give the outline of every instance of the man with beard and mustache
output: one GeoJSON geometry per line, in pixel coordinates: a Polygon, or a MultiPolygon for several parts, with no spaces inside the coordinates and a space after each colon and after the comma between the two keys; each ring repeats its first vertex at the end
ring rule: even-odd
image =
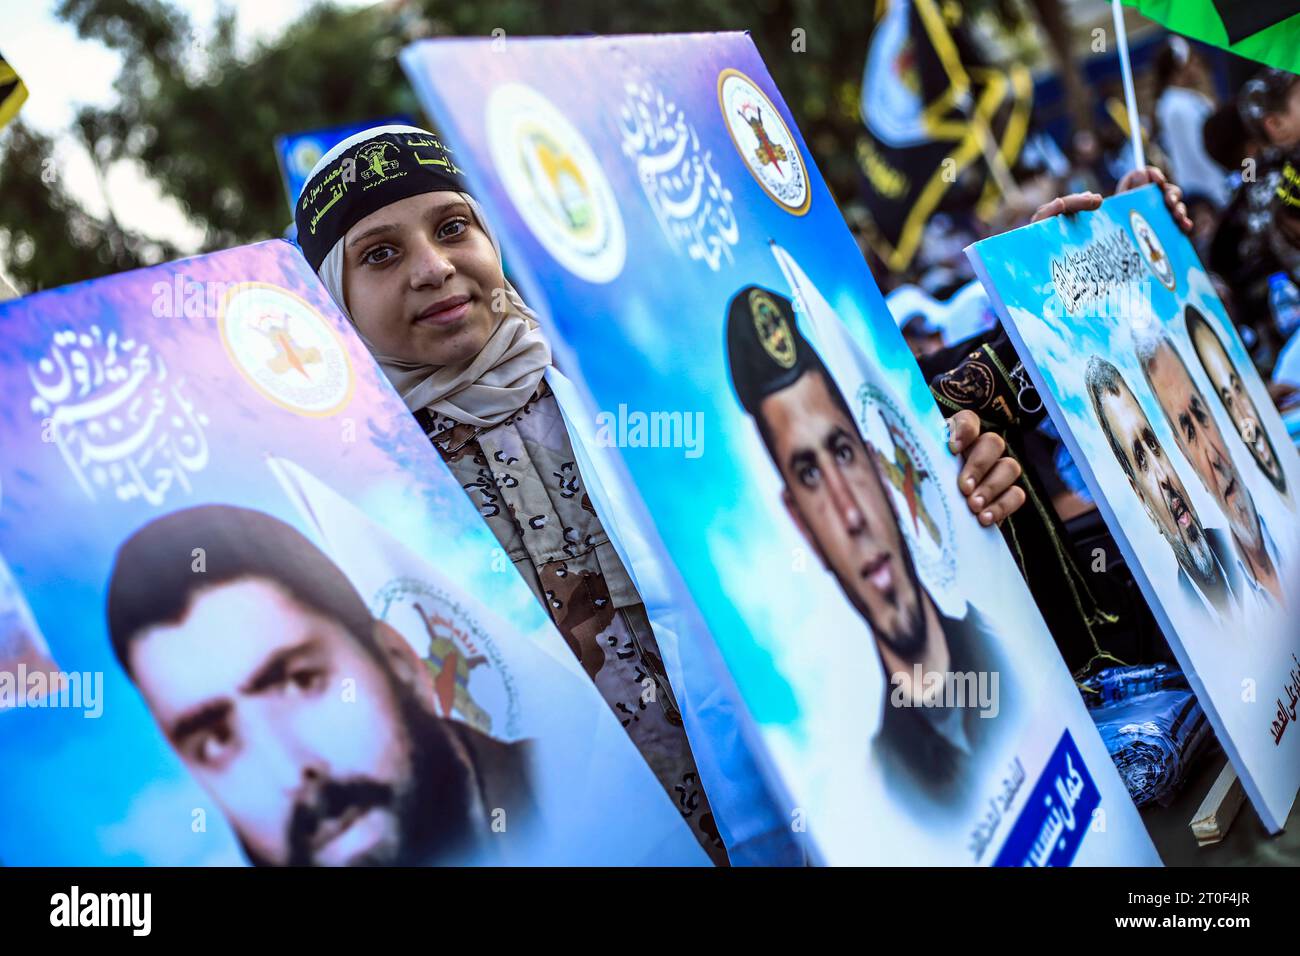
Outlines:
{"type": "Polygon", "coordinates": [[[325,554],[292,527],[264,513],[222,505],[208,505],[168,513],[135,532],[118,551],[108,590],[107,615],[112,649],[174,751],[225,814],[251,863],[258,865],[402,865],[491,861],[509,856],[532,811],[527,743],[503,743],[436,714],[430,670],[398,632],[374,618],[351,582],[325,554]]]}
{"type": "Polygon", "coordinates": [[[752,285],[738,292],[729,305],[727,340],[731,377],[741,404],[753,418],[766,448],[784,481],[782,499],[795,524],[870,628],[892,692],[886,698],[881,728],[874,744],[890,786],[906,780],[909,798],[919,791],[948,804],[970,795],[970,763],[994,730],[1001,705],[997,691],[1002,665],[994,651],[996,639],[973,607],[960,619],[945,616],[919,579],[910,551],[877,465],[875,451],[866,441],[829,371],[797,327],[790,299],[752,285]],[[993,686],[993,705],[982,709],[969,695],[960,703],[935,692],[935,674],[948,678],[978,675],[993,686]]]}
{"type": "Polygon", "coordinates": [[[1206,489],[1218,502],[1228,521],[1240,566],[1254,593],[1270,595],[1279,602],[1283,601],[1276,548],[1230,455],[1207,400],[1196,384],[1172,340],[1164,332],[1135,335],[1135,350],[1145,377],[1164,413],[1179,446],[1206,489]]]}
{"type": "Polygon", "coordinates": [[[1211,386],[1228,414],[1232,424],[1263,474],[1282,496],[1287,497],[1286,479],[1279,459],[1256,406],[1221,340],[1200,311],[1189,304],[1185,310],[1185,319],[1190,340],[1211,386]]]}
{"type": "Polygon", "coordinates": [[[1172,550],[1180,569],[1179,580],[1218,616],[1236,604],[1227,559],[1227,544],[1221,532],[1203,527],[1172,462],[1168,459],[1143,409],[1115,365],[1095,354],[1088,362],[1085,379],[1094,412],[1113,453],[1148,516],[1172,550]]]}

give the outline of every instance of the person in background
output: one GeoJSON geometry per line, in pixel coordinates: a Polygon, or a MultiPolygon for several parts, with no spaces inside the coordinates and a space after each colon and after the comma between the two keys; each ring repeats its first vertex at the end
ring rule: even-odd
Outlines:
{"type": "Polygon", "coordinates": [[[1267,379],[1284,339],[1276,314],[1281,283],[1277,276],[1287,276],[1286,264],[1279,259],[1273,242],[1275,196],[1288,154],[1300,147],[1300,77],[1282,70],[1266,69],[1249,81],[1236,99],[1242,127],[1249,136],[1249,143],[1238,150],[1232,149],[1233,133],[1229,120],[1217,117],[1207,126],[1206,139],[1227,159],[1240,152],[1236,186],[1209,246],[1207,268],[1221,276],[1232,291],[1234,319],[1258,367],[1267,379]]]}
{"type": "Polygon", "coordinates": [[[1219,208],[1209,195],[1189,192],[1185,196],[1184,201],[1193,224],[1189,237],[1200,259],[1204,262],[1208,257],[1209,250],[1219,221],[1219,208]]]}
{"type": "Polygon", "coordinates": [[[1203,129],[1208,118],[1214,113],[1215,103],[1204,91],[1210,84],[1203,59],[1182,36],[1173,35],[1157,56],[1155,68],[1156,82],[1155,133],[1169,161],[1169,174],[1187,193],[1205,196],[1217,208],[1228,202],[1229,192],[1224,173],[1206,152],[1203,139],[1203,129]]]}
{"type": "Polygon", "coordinates": [[[1246,167],[1245,160],[1257,157],[1262,145],[1255,137],[1251,127],[1247,126],[1241,115],[1238,99],[1234,97],[1222,102],[1206,120],[1202,130],[1202,143],[1207,154],[1222,170],[1231,193],[1241,181],[1241,175],[1246,167]]]}
{"type": "Polygon", "coordinates": [[[1300,248],[1300,161],[1288,161],[1283,168],[1273,200],[1274,223],[1275,229],[1270,238],[1272,247],[1286,268],[1286,275],[1274,274],[1270,279],[1270,303],[1283,345],[1268,388],[1270,396],[1280,410],[1295,406],[1300,399],[1300,383],[1297,379],[1298,338],[1296,334],[1300,329],[1300,248]]]}
{"type": "Polygon", "coordinates": [[[901,323],[900,330],[914,357],[920,359],[940,351],[944,348],[944,332],[923,311],[914,311],[901,323]]]}
{"type": "Polygon", "coordinates": [[[1280,157],[1300,145],[1300,76],[1284,70],[1270,68],[1262,71],[1248,82],[1242,89],[1239,100],[1239,108],[1244,122],[1265,147],[1265,152],[1280,157]]]}
{"type": "MultiPolygon", "coordinates": [[[[1269,247],[1292,283],[1300,280],[1300,156],[1286,161],[1283,165],[1273,194],[1271,207],[1273,228],[1269,231],[1269,247]]],[[[1274,317],[1278,320],[1279,330],[1284,336],[1289,336],[1300,323],[1300,317],[1293,314],[1285,316],[1279,315],[1274,301],[1274,317]]]]}
{"type": "Polygon", "coordinates": [[[1102,155],[1100,143],[1096,133],[1089,129],[1081,129],[1074,133],[1071,143],[1072,164],[1065,182],[1066,189],[1071,193],[1090,192],[1100,192],[1104,187],[1100,170],[1102,166],[1102,155]]]}

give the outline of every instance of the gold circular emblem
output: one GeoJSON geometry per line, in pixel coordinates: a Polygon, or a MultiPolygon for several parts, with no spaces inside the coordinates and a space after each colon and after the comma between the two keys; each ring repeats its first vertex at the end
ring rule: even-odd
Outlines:
{"type": "Polygon", "coordinates": [[[249,384],[272,403],[306,417],[325,417],[337,414],[351,399],[355,379],[344,341],[328,320],[309,303],[288,289],[264,282],[242,282],[224,298],[219,319],[220,337],[228,357],[249,384]]]}
{"type": "Polygon", "coordinates": [[[750,78],[739,70],[728,68],[719,73],[717,85],[719,106],[733,144],[760,187],[785,211],[797,216],[805,215],[811,205],[811,191],[807,167],[794,135],[781,116],[775,105],[750,78]]]}
{"type": "Polygon", "coordinates": [[[788,323],[776,302],[767,294],[759,290],[752,290],[748,296],[748,300],[758,337],[768,355],[784,369],[789,369],[794,365],[796,358],[794,338],[788,323]]]}

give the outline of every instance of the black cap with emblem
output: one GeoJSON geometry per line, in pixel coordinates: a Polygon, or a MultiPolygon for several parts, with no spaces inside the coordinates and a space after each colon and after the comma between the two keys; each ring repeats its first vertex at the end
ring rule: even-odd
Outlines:
{"type": "Polygon", "coordinates": [[[328,152],[308,179],[294,208],[298,241],[313,270],[318,270],[329,252],[351,227],[372,213],[392,203],[415,195],[443,190],[467,192],[458,167],[436,135],[413,127],[382,127],[339,144],[328,152]]]}
{"type": "Polygon", "coordinates": [[[728,310],[726,337],[732,383],[742,405],[750,415],[755,415],[763,399],[792,385],[809,370],[827,371],[809,343],[798,330],[792,302],[788,297],[752,284],[732,296],[728,310]]]}

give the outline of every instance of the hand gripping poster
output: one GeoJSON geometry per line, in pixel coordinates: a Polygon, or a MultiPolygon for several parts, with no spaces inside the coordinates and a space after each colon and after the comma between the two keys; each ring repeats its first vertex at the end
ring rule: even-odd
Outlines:
{"type": "Polygon", "coordinates": [[[708,864],[698,843],[487,528],[293,245],[272,241],[42,293],[0,306],[6,343],[0,373],[0,766],[22,769],[0,788],[0,860],[11,865],[708,864]]]}
{"type": "Polygon", "coordinates": [[[1169,217],[1158,188],[1148,187],[1111,198],[1096,212],[1046,220],[976,244],[968,251],[1046,405],[1261,819],[1271,831],[1281,830],[1300,786],[1300,730],[1293,728],[1300,691],[1300,634],[1297,630],[1300,458],[1193,247],[1169,217]]]}
{"type": "Polygon", "coordinates": [[[657,549],[677,573],[678,601],[696,603],[747,708],[749,732],[813,861],[835,864],[991,865],[1156,864],[1160,861],[1001,538],[976,522],[957,493],[958,460],[947,449],[944,422],[772,80],[747,35],[707,35],[506,41],[508,56],[488,41],[433,41],[405,50],[403,64],[501,237],[517,285],[555,339],[557,363],[574,381],[593,446],[615,453],[625,499],[653,524],[657,549]]]}

